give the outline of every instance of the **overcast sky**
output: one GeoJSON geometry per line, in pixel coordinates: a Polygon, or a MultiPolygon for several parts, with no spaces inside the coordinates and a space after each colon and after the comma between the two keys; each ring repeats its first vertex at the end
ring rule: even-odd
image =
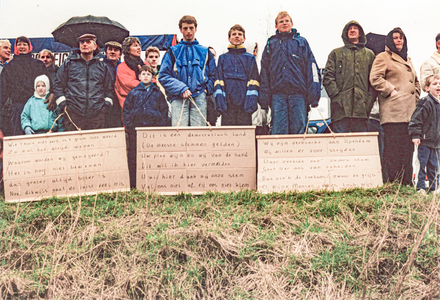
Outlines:
{"type": "Polygon", "coordinates": [[[196,37],[202,45],[214,47],[221,54],[228,45],[227,34],[230,27],[237,23],[242,25],[246,31],[247,42],[259,42],[261,52],[267,40],[268,33],[274,34],[274,19],[278,11],[286,10],[291,14],[295,28],[308,40],[320,67],[324,67],[329,53],[334,48],[342,46],[341,33],[343,27],[349,20],[356,20],[362,25],[366,33],[371,32],[386,34],[393,28],[399,26],[407,34],[409,54],[418,73],[420,66],[435,50],[435,36],[440,30],[440,23],[438,19],[440,0],[424,0],[420,1],[396,0],[349,1],[341,0],[300,0],[292,1],[268,0],[241,1],[233,0],[213,1],[209,0],[187,1],[175,0],[157,1],[133,0],[129,1],[99,0],[77,0],[73,1],[57,0],[0,0],[0,38],[14,38],[20,35],[31,37],[51,37],[51,33],[57,26],[73,16],[81,16],[90,14],[100,16],[104,15],[123,24],[132,35],[169,34],[175,33],[181,37],[178,27],[179,18],[186,14],[195,16],[198,22],[198,30],[196,37]]]}

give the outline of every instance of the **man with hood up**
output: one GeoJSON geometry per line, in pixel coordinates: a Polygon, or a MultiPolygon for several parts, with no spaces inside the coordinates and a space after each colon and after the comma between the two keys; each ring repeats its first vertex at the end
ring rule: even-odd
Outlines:
{"type": "Polygon", "coordinates": [[[365,47],[366,39],[363,29],[359,23],[355,21],[350,21],[345,26],[342,33],[342,38],[345,45],[335,49],[329,54],[324,73],[323,84],[331,100],[331,108],[332,128],[335,133],[354,132],[365,132],[367,128],[369,115],[373,106],[376,97],[376,93],[370,84],[369,77],[371,69],[375,56],[373,52],[365,47]]]}

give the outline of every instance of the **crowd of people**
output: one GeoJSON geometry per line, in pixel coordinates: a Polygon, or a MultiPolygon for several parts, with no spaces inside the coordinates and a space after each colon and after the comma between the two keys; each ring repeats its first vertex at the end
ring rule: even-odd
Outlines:
{"type": "MultiPolygon", "coordinates": [[[[286,11],[281,11],[275,19],[276,34],[269,38],[262,54],[260,72],[257,67],[255,49],[245,49],[245,29],[236,23],[228,32],[229,50],[220,56],[216,65],[214,48],[202,46],[196,38],[197,22],[193,16],[183,16],[178,24],[183,40],[167,50],[159,66],[160,52],[157,47],[147,47],[145,61],[141,59],[141,43],[136,37],[127,37],[122,44],[112,41],[105,43],[105,54],[99,49],[96,36],[88,32],[78,37],[78,46],[58,69],[54,64],[54,55],[48,50],[41,51],[38,60],[31,57],[32,46],[30,40],[23,36],[16,38],[13,57],[10,61],[10,43],[6,40],[0,41],[0,129],[5,136],[40,133],[50,131],[109,128],[124,126],[128,133],[128,154],[131,186],[135,187],[136,143],[135,128],[149,126],[206,126],[212,118],[221,115],[221,125],[252,125],[252,114],[260,108],[264,115],[270,107],[271,115],[270,134],[301,134],[306,130],[309,110],[319,105],[322,83],[331,99],[332,130],[337,133],[354,132],[366,132],[369,128],[369,120],[378,102],[380,123],[383,134],[383,167],[386,180],[412,184],[412,159],[414,144],[418,145],[421,168],[418,181],[423,182],[427,173],[431,191],[437,190],[438,182],[440,138],[439,118],[440,70],[440,33],[436,38],[437,51],[421,67],[421,84],[430,95],[419,101],[421,86],[414,67],[407,53],[407,39],[401,28],[393,28],[387,35],[385,51],[376,55],[366,47],[366,37],[362,26],[355,21],[348,22],[341,33],[344,46],[330,51],[322,78],[312,51],[306,39],[294,28],[292,19],[286,11]]],[[[416,187],[423,192],[426,188],[421,182],[416,187]]]]}

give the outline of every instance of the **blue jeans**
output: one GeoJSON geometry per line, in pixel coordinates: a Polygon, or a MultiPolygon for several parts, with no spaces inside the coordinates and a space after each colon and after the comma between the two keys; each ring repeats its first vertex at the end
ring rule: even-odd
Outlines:
{"type": "Polygon", "coordinates": [[[306,101],[304,96],[300,94],[295,94],[293,95],[272,95],[272,125],[271,134],[301,134],[305,132],[307,121],[307,108],[306,101]]]}
{"type": "Polygon", "coordinates": [[[204,92],[193,98],[197,106],[203,114],[203,117],[194,105],[189,99],[186,99],[185,104],[183,99],[179,99],[171,101],[172,126],[186,127],[189,126],[206,126],[205,120],[207,116],[207,110],[206,93],[204,92]],[[182,112],[182,105],[183,107],[183,115],[182,112]],[[180,124],[178,123],[180,119],[180,124]]]}
{"type": "Polygon", "coordinates": [[[418,176],[417,189],[426,189],[425,185],[426,175],[428,176],[429,186],[429,191],[434,191],[438,189],[439,183],[438,185],[439,175],[439,169],[440,149],[437,149],[421,145],[418,145],[418,157],[420,164],[420,168],[418,176]]]}

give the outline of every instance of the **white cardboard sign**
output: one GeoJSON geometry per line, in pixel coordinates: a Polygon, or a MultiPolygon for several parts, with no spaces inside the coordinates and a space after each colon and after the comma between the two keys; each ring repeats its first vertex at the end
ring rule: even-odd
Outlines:
{"type": "Polygon", "coordinates": [[[258,169],[257,173],[258,191],[264,193],[289,191],[326,190],[338,190],[357,187],[374,188],[382,185],[381,167],[378,146],[377,133],[345,133],[343,134],[289,135],[257,136],[258,147],[258,169]]]}
{"type": "Polygon", "coordinates": [[[6,202],[34,201],[53,196],[72,196],[104,192],[127,191],[130,189],[126,151],[125,133],[123,128],[115,129],[87,130],[61,133],[39,134],[24,136],[4,137],[4,175],[5,197],[6,202]]]}
{"type": "Polygon", "coordinates": [[[173,195],[183,192],[187,193],[200,194],[206,191],[219,191],[223,192],[236,191],[243,189],[256,189],[256,161],[255,138],[255,126],[225,126],[221,127],[182,127],[177,129],[173,127],[169,128],[164,127],[152,128],[137,128],[137,189],[164,194],[173,195]]]}

